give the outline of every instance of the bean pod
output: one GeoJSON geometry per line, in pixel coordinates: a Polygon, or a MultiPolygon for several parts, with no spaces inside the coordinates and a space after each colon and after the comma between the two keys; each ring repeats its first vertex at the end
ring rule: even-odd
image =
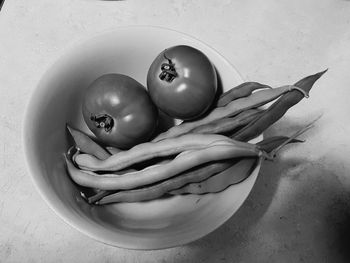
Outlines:
{"type": "MultiPolygon", "coordinates": [[[[244,158],[238,160],[225,170],[210,177],[200,182],[193,182],[182,187],[168,192],[173,195],[184,194],[198,194],[215,193],[220,192],[224,190],[233,184],[237,184],[243,181],[250,176],[253,171],[259,162],[259,157],[250,157],[244,158]]],[[[276,149],[285,143],[290,143],[303,142],[294,138],[300,133],[296,133],[290,138],[282,136],[277,136],[266,139],[262,141],[257,144],[262,150],[268,153],[276,149]]]]}
{"type": "Polygon", "coordinates": [[[261,89],[272,89],[270,86],[258,83],[259,82],[245,82],[223,93],[219,98],[216,104],[217,107],[221,107],[225,106],[232,101],[237,99],[251,95],[253,91],[261,89]]]}
{"type": "Polygon", "coordinates": [[[77,147],[82,151],[88,154],[92,155],[101,160],[107,159],[107,158],[111,156],[111,154],[107,152],[104,148],[97,143],[86,134],[83,132],[77,129],[72,128],[71,126],[67,124],[66,126],[74,141],[77,147]]]}
{"type": "Polygon", "coordinates": [[[198,150],[194,150],[182,153],[172,160],[164,164],[151,166],[139,171],[122,174],[99,174],[89,171],[83,171],[74,166],[73,162],[66,155],[65,158],[69,174],[76,183],[82,186],[106,190],[132,189],[165,180],[170,178],[196,166],[209,162],[240,157],[257,156],[265,155],[257,146],[253,148],[242,147],[232,144],[230,145],[219,145],[211,146],[198,150]]]}
{"type": "Polygon", "coordinates": [[[301,101],[304,97],[308,97],[309,92],[315,83],[327,70],[326,70],[307,77],[305,77],[293,85],[299,88],[283,95],[274,103],[260,116],[256,120],[252,121],[248,124],[242,129],[235,133],[231,134],[231,137],[237,140],[244,141],[248,141],[258,136],[265,131],[265,130],[284,116],[287,111],[296,104],[301,101]]]}
{"type": "Polygon", "coordinates": [[[258,91],[247,97],[241,98],[233,101],[223,107],[217,107],[211,112],[203,118],[193,121],[184,122],[171,128],[167,131],[156,136],[152,141],[155,142],[163,140],[167,138],[177,137],[190,131],[200,126],[222,118],[233,116],[249,109],[256,108],[261,106],[274,100],[284,94],[294,89],[294,86],[288,85],[272,89],[269,89],[258,91]]]}
{"type": "Polygon", "coordinates": [[[236,129],[240,127],[249,123],[254,119],[263,113],[263,110],[253,109],[249,109],[251,110],[244,111],[239,114],[235,116],[216,120],[207,124],[202,125],[190,131],[192,133],[199,133],[203,134],[206,133],[219,134],[223,134],[234,131],[236,129]]]}
{"type": "MultiPolygon", "coordinates": [[[[248,174],[234,172],[234,174],[232,173],[235,166],[243,160],[255,160],[256,158],[251,158],[238,158],[230,160],[226,160],[215,162],[210,162],[193,168],[165,181],[155,184],[136,189],[120,191],[105,191],[105,195],[100,193],[89,199],[89,202],[102,205],[119,202],[137,202],[150,200],[158,198],[167,193],[173,194],[180,193],[173,189],[180,189],[189,183],[193,184],[197,183],[200,184],[218,176],[223,172],[225,176],[221,175],[220,177],[231,178],[231,183],[233,184],[245,179],[248,174]],[[238,179],[239,176],[242,179],[238,179]]],[[[266,151],[270,151],[280,145],[288,139],[287,137],[273,137],[258,143],[262,150],[266,151]]],[[[228,183],[228,182],[220,178],[219,180],[223,186],[228,183]]],[[[299,142],[301,141],[293,139],[292,142],[299,142]]],[[[219,184],[214,182],[217,186],[219,184]]]]}
{"type": "Polygon", "coordinates": [[[181,188],[174,190],[170,191],[170,194],[174,195],[185,194],[196,194],[217,193],[222,191],[234,184],[238,184],[247,178],[252,172],[255,168],[258,163],[258,158],[245,158],[227,169],[201,182],[196,183],[196,182],[188,184],[181,188]]]}
{"type": "Polygon", "coordinates": [[[175,155],[184,151],[199,149],[213,145],[226,144],[232,145],[233,144],[244,148],[255,149],[254,145],[233,140],[223,135],[209,134],[186,134],[186,135],[157,142],[153,142],[143,143],[133,147],[129,150],[117,153],[104,160],[100,160],[89,154],[79,154],[74,158],[74,162],[78,165],[80,169],[94,171],[117,171],[141,162],[159,157],[170,156],[175,155]]]}
{"type": "MultiPolygon", "coordinates": [[[[121,191],[104,196],[96,203],[101,205],[106,204],[120,202],[137,202],[151,200],[158,198],[162,196],[166,193],[173,189],[179,188],[191,182],[199,182],[207,178],[228,168],[232,165],[232,161],[220,161],[218,162],[210,163],[196,167],[195,169],[191,169],[180,174],[163,182],[157,184],[136,189],[121,191]]],[[[95,199],[89,201],[95,201],[95,199]]]]}

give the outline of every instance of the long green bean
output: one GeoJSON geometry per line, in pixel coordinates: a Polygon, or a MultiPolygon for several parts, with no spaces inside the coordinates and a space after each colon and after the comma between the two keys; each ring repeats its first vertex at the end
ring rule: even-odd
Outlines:
{"type": "Polygon", "coordinates": [[[239,98],[246,97],[252,94],[253,91],[261,89],[272,89],[270,86],[258,83],[259,82],[245,82],[223,93],[219,98],[216,104],[217,107],[221,107],[225,106],[232,101],[239,98]]]}
{"type": "Polygon", "coordinates": [[[294,84],[300,90],[294,90],[283,95],[274,103],[260,116],[255,120],[246,125],[246,126],[237,132],[231,135],[231,137],[237,140],[244,141],[248,141],[258,136],[264,132],[268,128],[282,117],[292,107],[304,98],[309,93],[315,82],[328,70],[326,70],[307,77],[306,77],[294,84]]]}
{"type": "Polygon", "coordinates": [[[99,174],[89,171],[83,171],[74,166],[73,162],[66,155],[65,158],[67,165],[68,171],[73,181],[82,186],[106,190],[130,189],[146,185],[165,180],[183,172],[196,166],[209,162],[235,158],[245,156],[257,156],[266,155],[257,147],[250,149],[231,144],[231,145],[225,144],[227,145],[216,145],[207,147],[203,149],[183,152],[170,161],[164,164],[151,166],[139,171],[122,174],[99,174]]]}
{"type": "Polygon", "coordinates": [[[251,110],[244,111],[240,113],[235,116],[216,120],[207,124],[202,125],[190,131],[190,133],[201,133],[224,134],[233,131],[237,128],[247,124],[258,116],[262,114],[263,110],[253,109],[249,109],[251,110]]]}
{"type": "Polygon", "coordinates": [[[67,124],[66,126],[74,141],[77,147],[82,151],[88,154],[90,154],[96,157],[101,160],[107,159],[107,158],[111,156],[106,150],[92,139],[86,134],[78,129],[74,129],[74,128],[67,124]]]}
{"type": "Polygon", "coordinates": [[[89,154],[79,154],[74,158],[74,162],[83,170],[100,171],[117,171],[138,163],[158,157],[162,157],[174,155],[184,151],[198,149],[207,147],[211,145],[226,144],[234,144],[241,147],[253,149],[256,146],[249,144],[233,140],[223,135],[211,134],[185,134],[185,135],[157,142],[149,142],[140,144],[126,151],[123,151],[115,154],[105,160],[100,160],[89,154]]]}
{"type": "MultiPolygon", "coordinates": [[[[240,183],[250,176],[252,172],[255,168],[258,163],[258,157],[249,157],[240,159],[235,163],[234,163],[227,169],[199,182],[192,182],[179,188],[173,190],[168,193],[173,195],[184,194],[198,194],[215,193],[220,192],[224,190],[231,185],[240,183]]],[[[274,151],[285,144],[290,143],[303,142],[295,138],[301,134],[306,129],[302,129],[290,137],[278,136],[269,138],[262,141],[257,144],[263,151],[269,153],[274,151]]]]}
{"type": "Polygon", "coordinates": [[[202,165],[186,171],[174,177],[167,180],[154,185],[142,187],[143,188],[129,190],[119,191],[115,193],[101,197],[97,204],[101,205],[106,204],[120,202],[136,202],[150,200],[155,199],[162,196],[167,192],[173,189],[179,188],[186,184],[190,182],[198,182],[203,180],[230,167],[233,161],[228,160],[226,161],[222,161],[209,163],[202,165]]]}
{"type": "Polygon", "coordinates": [[[167,138],[176,137],[183,134],[187,133],[191,130],[200,126],[222,118],[233,116],[241,112],[252,108],[256,108],[261,106],[274,100],[284,94],[296,88],[296,87],[288,85],[272,89],[267,89],[258,91],[247,97],[241,98],[233,101],[223,107],[218,107],[204,117],[200,119],[193,121],[187,121],[175,126],[171,128],[167,131],[156,136],[152,141],[155,142],[163,140],[167,138]]]}
{"type": "MultiPolygon", "coordinates": [[[[106,204],[120,202],[137,202],[155,199],[162,196],[167,193],[174,194],[171,190],[180,188],[190,183],[202,182],[208,178],[215,177],[230,167],[233,167],[242,160],[250,160],[253,158],[237,158],[233,159],[207,163],[197,166],[169,179],[153,185],[147,185],[143,187],[129,190],[115,191],[102,197],[98,196],[94,200],[95,203],[99,199],[101,200],[95,204],[106,204]]],[[[258,143],[258,146],[265,151],[271,151],[280,145],[288,139],[288,137],[284,137],[275,137],[264,140],[258,143]]],[[[295,139],[290,142],[298,142],[300,141],[295,139]]]]}

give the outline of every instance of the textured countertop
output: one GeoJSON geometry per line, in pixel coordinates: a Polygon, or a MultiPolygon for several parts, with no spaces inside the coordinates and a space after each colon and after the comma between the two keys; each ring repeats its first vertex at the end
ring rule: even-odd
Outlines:
{"type": "Polygon", "coordinates": [[[348,123],[350,108],[350,1],[341,0],[277,1],[270,0],[244,1],[218,0],[128,0],[124,1],[70,0],[51,1],[43,0],[6,0],[0,13],[0,199],[0,262],[350,262],[350,150],[349,141],[350,127],[348,123]],[[245,79],[269,84],[273,86],[293,83],[305,76],[329,68],[328,72],[316,83],[309,99],[301,102],[281,120],[268,130],[267,135],[290,134],[312,119],[323,113],[315,128],[304,135],[305,143],[286,147],[275,162],[265,162],[255,185],[247,200],[236,214],[220,228],[207,236],[186,246],[158,251],[133,251],[112,247],[88,238],[61,220],[48,206],[38,194],[25,167],[21,138],[22,120],[29,97],[45,70],[74,43],[91,35],[121,25],[153,25],[169,27],[192,35],[211,45],[232,62],[245,79]]]}

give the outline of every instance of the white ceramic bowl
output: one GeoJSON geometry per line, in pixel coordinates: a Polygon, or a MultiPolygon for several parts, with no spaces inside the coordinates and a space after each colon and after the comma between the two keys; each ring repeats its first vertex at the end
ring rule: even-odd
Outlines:
{"type": "Polygon", "coordinates": [[[82,198],[67,174],[62,156],[69,146],[65,126],[67,122],[77,128],[89,132],[83,121],[81,113],[81,98],[87,85],[102,74],[111,73],[121,73],[129,75],[145,85],[148,67],[159,52],[168,47],[180,44],[190,45],[204,52],[214,64],[220,76],[223,89],[226,90],[242,82],[242,79],[233,66],[212,48],[191,36],[175,31],[156,27],[132,26],[119,28],[93,37],[71,49],[45,73],[31,97],[26,113],[23,134],[23,139],[27,164],[37,189],[52,209],[69,224],[94,239],[115,246],[133,249],[159,249],[181,245],[195,240],[204,236],[217,228],[233,215],[242,204],[252,188],[257,176],[260,164],[247,180],[218,194],[177,196],[165,199],[136,203],[125,203],[106,206],[90,206],[82,198]]]}

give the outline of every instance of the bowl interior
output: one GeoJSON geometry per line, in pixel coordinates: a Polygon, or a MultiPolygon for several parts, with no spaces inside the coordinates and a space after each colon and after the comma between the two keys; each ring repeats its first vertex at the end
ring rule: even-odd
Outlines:
{"type": "Polygon", "coordinates": [[[111,73],[120,73],[128,75],[145,85],[148,68],[157,54],[167,47],[180,44],[190,45],[204,52],[214,64],[220,76],[222,89],[226,90],[242,82],[241,78],[234,68],[214,50],[200,41],[179,32],[153,27],[124,27],[93,37],[70,50],[46,72],[33,94],[27,109],[24,127],[24,140],[27,163],[37,188],[53,210],[67,222],[82,232],[95,239],[108,244],[131,249],[159,249],[184,244],[202,237],[215,229],[231,217],[244,201],[252,187],[258,174],[259,166],[248,179],[239,185],[235,185],[218,194],[178,196],[146,202],[117,204],[101,207],[88,205],[81,197],[78,189],[72,182],[66,172],[62,155],[72,143],[68,138],[65,127],[67,123],[88,133],[90,132],[83,121],[81,111],[81,98],[87,85],[102,74],[111,73]]]}

